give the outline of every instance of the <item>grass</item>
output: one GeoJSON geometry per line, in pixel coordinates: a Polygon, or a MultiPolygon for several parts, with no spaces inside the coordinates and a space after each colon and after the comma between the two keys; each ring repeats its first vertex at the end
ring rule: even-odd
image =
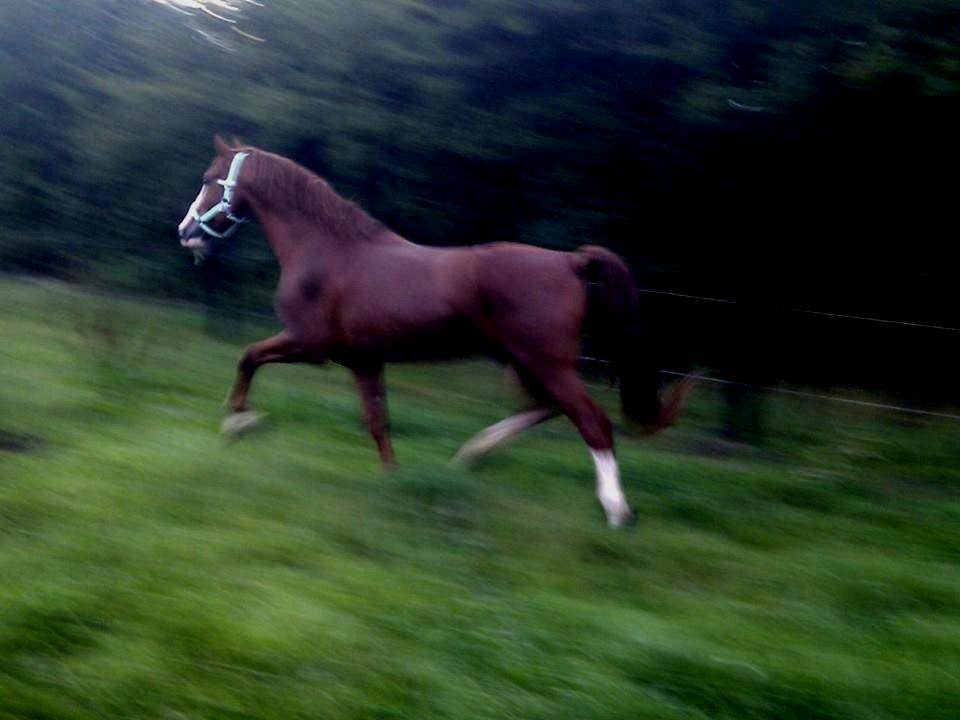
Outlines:
{"type": "MultiPolygon", "coordinates": [[[[592,469],[584,446],[564,421],[547,423],[468,473],[446,463],[461,442],[512,407],[498,370],[480,363],[391,368],[387,374],[400,470],[384,474],[364,430],[350,377],[339,368],[269,367],[258,376],[253,403],[271,415],[268,428],[233,444],[217,436],[221,404],[243,343],[269,333],[268,326],[238,328],[230,342],[209,340],[197,313],[8,281],[1,284],[0,349],[0,718],[793,718],[957,718],[960,714],[960,471],[956,424],[789,398],[771,399],[769,443],[757,452],[717,443],[718,398],[704,387],[678,427],[651,441],[621,436],[619,452],[627,492],[639,515],[630,532],[608,531],[593,497],[592,469]]],[[[613,392],[598,384],[597,398],[614,410],[613,392]]]]}

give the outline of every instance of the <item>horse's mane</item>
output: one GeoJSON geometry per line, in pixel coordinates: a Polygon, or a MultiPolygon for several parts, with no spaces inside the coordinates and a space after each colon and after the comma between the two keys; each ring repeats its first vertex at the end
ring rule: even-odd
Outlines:
{"type": "Polygon", "coordinates": [[[301,212],[321,224],[325,229],[345,239],[367,239],[386,229],[382,223],[368,215],[362,208],[340,196],[324,179],[290,159],[252,147],[235,147],[250,154],[246,180],[262,202],[278,212],[301,212]]]}

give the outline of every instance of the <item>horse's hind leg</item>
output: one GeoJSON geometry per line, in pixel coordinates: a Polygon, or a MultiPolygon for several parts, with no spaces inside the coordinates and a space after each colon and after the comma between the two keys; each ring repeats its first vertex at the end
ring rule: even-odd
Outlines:
{"type": "Polygon", "coordinates": [[[509,417],[486,428],[472,437],[461,447],[453,458],[453,462],[459,464],[469,464],[521,433],[559,414],[559,410],[551,406],[549,395],[537,382],[524,371],[514,366],[508,366],[508,374],[512,374],[535,404],[535,407],[509,417]]]}
{"type": "Polygon", "coordinates": [[[386,467],[391,467],[395,465],[395,458],[389,434],[389,425],[384,382],[382,368],[360,371],[355,369],[355,374],[363,405],[366,424],[377,446],[382,464],[386,467]]]}
{"type": "Polygon", "coordinates": [[[258,417],[247,410],[247,401],[251,383],[256,370],[264,364],[279,362],[297,362],[303,359],[300,349],[288,332],[284,331],[274,336],[250,345],[243,354],[238,365],[235,381],[226,401],[226,405],[232,414],[223,422],[222,430],[225,434],[234,435],[256,424],[258,417]]]}
{"type": "Polygon", "coordinates": [[[558,414],[557,410],[550,408],[536,408],[509,417],[486,428],[472,437],[459,449],[454,458],[455,463],[467,464],[477,459],[522,432],[558,414]]]}
{"type": "Polygon", "coordinates": [[[574,368],[546,374],[541,379],[545,388],[550,392],[561,411],[570,418],[589,447],[596,471],[597,497],[611,526],[622,527],[631,523],[635,517],[627,502],[620,483],[619,471],[614,452],[611,422],[605,413],[589,394],[574,368]]]}

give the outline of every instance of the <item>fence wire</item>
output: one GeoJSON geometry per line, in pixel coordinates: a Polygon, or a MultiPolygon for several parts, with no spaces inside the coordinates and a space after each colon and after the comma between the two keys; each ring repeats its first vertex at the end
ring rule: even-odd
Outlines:
{"type": "MultiPolygon", "coordinates": [[[[934,411],[906,406],[875,402],[773,386],[766,386],[740,382],[722,378],[697,374],[700,381],[721,385],[743,387],[749,389],[817,400],[950,420],[960,422],[960,414],[934,411]]],[[[68,292],[82,290],[121,299],[153,303],[168,307],[201,313],[209,309],[202,305],[188,301],[147,297],[126,293],[105,292],[79,288],[63,282],[27,276],[5,276],[9,278],[29,281],[47,289],[68,292]]],[[[896,325],[906,325],[921,328],[960,332],[960,328],[877,318],[816,311],[803,309],[780,308],[793,312],[896,325]]],[[[740,304],[736,300],[656,290],[640,289],[639,293],[656,294],[730,305],[740,304]]],[[[230,313],[258,320],[277,320],[273,314],[231,308],[230,313]]],[[[578,359],[582,362],[610,366],[610,361],[602,358],[581,355],[578,359]]],[[[682,377],[689,374],[669,369],[662,369],[661,373],[672,376],[682,377]]]]}

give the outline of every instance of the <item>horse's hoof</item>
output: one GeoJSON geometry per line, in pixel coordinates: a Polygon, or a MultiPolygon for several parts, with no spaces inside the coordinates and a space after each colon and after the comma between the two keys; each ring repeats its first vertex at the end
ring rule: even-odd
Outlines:
{"type": "Polygon", "coordinates": [[[608,523],[611,528],[618,529],[625,529],[636,525],[636,516],[632,509],[628,506],[624,507],[608,515],[608,523]]]}
{"type": "Polygon", "coordinates": [[[464,469],[468,468],[473,464],[477,457],[478,456],[465,452],[461,449],[450,459],[449,463],[450,467],[464,469]]]}
{"type": "Polygon", "coordinates": [[[489,452],[466,448],[462,448],[449,460],[449,467],[465,471],[473,470],[481,461],[488,456],[489,452]]]}
{"type": "Polygon", "coordinates": [[[260,426],[263,420],[266,416],[255,411],[243,411],[230,414],[223,421],[221,425],[221,432],[226,438],[235,439],[260,426]]]}

